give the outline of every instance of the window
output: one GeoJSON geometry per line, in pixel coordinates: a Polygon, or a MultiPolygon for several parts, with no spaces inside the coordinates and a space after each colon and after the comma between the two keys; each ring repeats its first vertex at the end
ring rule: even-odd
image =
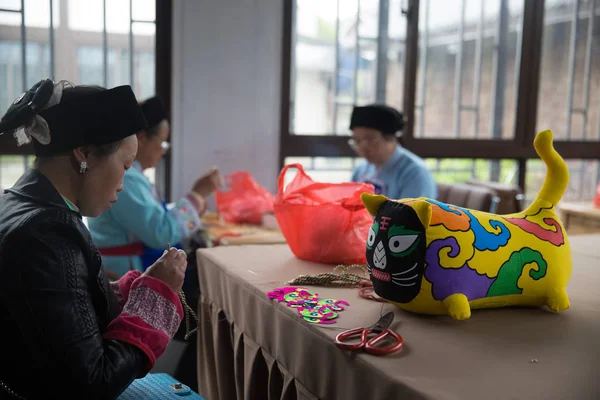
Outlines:
{"type": "MultiPolygon", "coordinates": [[[[425,159],[426,165],[432,172],[436,181],[440,183],[464,183],[471,179],[475,179],[483,181],[490,181],[490,175],[492,168],[492,160],[452,159],[425,159]]],[[[315,181],[337,183],[350,181],[352,169],[364,160],[358,158],[342,157],[338,158],[316,157],[290,157],[285,159],[285,164],[300,164],[308,175],[315,181]]],[[[518,164],[513,160],[500,160],[499,178],[497,181],[508,184],[515,183],[518,175],[518,164]]],[[[291,171],[285,178],[285,184],[289,183],[294,175],[291,171]]]]}
{"type": "Polygon", "coordinates": [[[28,83],[32,82],[29,88],[42,77],[50,76],[50,70],[49,66],[50,58],[50,46],[46,43],[27,43],[26,50],[26,68],[22,68],[22,57],[21,42],[16,40],[10,39],[6,41],[3,35],[0,41],[0,80],[2,83],[2,89],[0,92],[0,107],[2,114],[10,105],[23,91],[23,71],[26,71],[28,83]]]}
{"type": "MultiPolygon", "coordinates": [[[[2,0],[0,4],[0,71],[0,109],[3,113],[15,98],[38,81],[49,76],[70,81],[76,84],[97,84],[110,87],[126,84],[131,85],[138,98],[142,100],[155,94],[156,69],[155,64],[156,0],[90,0],[85,2],[77,0],[32,0],[14,1],[2,0]]],[[[21,155],[0,155],[0,187],[12,186],[23,171],[25,165],[34,159],[21,154],[32,153],[31,145],[16,149],[14,140],[3,135],[0,139],[0,154],[12,153],[21,155]]],[[[161,187],[165,178],[154,176],[154,171],[147,171],[161,187]]],[[[164,166],[160,165],[157,172],[161,172],[164,166]]]]}
{"type": "Polygon", "coordinates": [[[423,0],[421,4],[419,27],[419,55],[417,76],[416,113],[414,136],[432,138],[478,138],[509,139],[513,137],[516,111],[516,90],[519,73],[518,69],[519,45],[521,39],[524,0],[468,0],[423,0]]]}
{"type": "MultiPolygon", "coordinates": [[[[569,170],[569,184],[563,197],[562,201],[591,201],[595,196],[598,183],[600,180],[600,163],[596,160],[566,160],[569,170]]],[[[541,160],[529,160],[527,163],[527,181],[525,197],[528,202],[534,200],[544,181],[546,174],[546,168],[541,160]]]]}
{"type": "Polygon", "coordinates": [[[598,85],[600,78],[598,51],[600,44],[600,34],[597,28],[598,15],[600,4],[594,1],[547,1],[545,8],[541,68],[539,102],[537,118],[538,129],[553,128],[557,137],[566,140],[599,141],[600,137],[600,122],[599,118],[600,92],[598,85]],[[596,10],[592,9],[595,4],[596,10]]]}
{"type": "Polygon", "coordinates": [[[518,175],[518,164],[513,160],[501,160],[465,159],[448,158],[444,159],[425,159],[426,164],[433,174],[436,182],[448,184],[457,183],[464,183],[472,179],[483,181],[491,181],[509,184],[516,183],[518,175]],[[499,168],[496,174],[493,172],[497,164],[499,168]],[[493,176],[497,174],[497,179],[493,176]]]}
{"type": "Polygon", "coordinates": [[[17,180],[33,162],[33,156],[10,156],[6,155],[4,156],[0,156],[0,188],[7,188],[12,186],[17,180]]]}
{"type": "Polygon", "coordinates": [[[353,105],[387,101],[397,106],[402,105],[402,60],[404,45],[405,23],[400,10],[401,1],[353,0],[328,0],[316,2],[312,0],[296,0],[295,5],[296,18],[295,23],[296,28],[293,38],[293,64],[290,105],[290,132],[300,135],[348,134],[348,126],[353,105]]]}
{"type": "MultiPolygon", "coordinates": [[[[285,165],[294,164],[300,164],[308,175],[315,181],[321,182],[338,183],[350,181],[352,168],[360,163],[363,159],[346,157],[340,158],[312,157],[290,157],[285,160],[285,165]]],[[[285,177],[284,182],[287,185],[293,178],[295,174],[291,170],[285,177]]]]}
{"type": "Polygon", "coordinates": [[[280,159],[282,164],[301,157],[315,177],[337,181],[349,177],[352,166],[346,161],[357,157],[346,141],[351,107],[372,102],[385,102],[402,110],[407,120],[402,140],[405,147],[424,158],[439,183],[463,182],[472,178],[503,183],[514,183],[524,188],[527,199],[532,199],[544,180],[540,173],[545,170],[531,145],[538,130],[552,129],[555,137],[555,147],[568,162],[572,179],[564,199],[589,199],[599,178],[597,168],[600,151],[600,100],[598,58],[598,28],[599,2],[575,0],[350,0],[327,0],[314,5],[312,0],[285,0],[283,77],[282,104],[281,128],[280,159]]]}

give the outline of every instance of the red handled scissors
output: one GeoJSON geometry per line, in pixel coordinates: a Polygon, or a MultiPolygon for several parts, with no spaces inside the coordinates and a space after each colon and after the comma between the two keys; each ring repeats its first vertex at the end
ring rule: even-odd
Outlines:
{"type": "Polygon", "coordinates": [[[336,346],[344,350],[357,351],[361,350],[373,355],[385,355],[393,353],[400,350],[403,345],[403,338],[395,331],[389,328],[394,318],[394,312],[389,312],[384,315],[373,325],[367,328],[357,328],[342,332],[336,336],[335,341],[336,346]],[[386,347],[376,347],[376,345],[388,336],[394,339],[395,343],[386,347]],[[360,336],[360,341],[357,343],[347,343],[346,340],[354,336],[360,336]],[[377,335],[369,340],[369,334],[375,334],[377,335]]]}

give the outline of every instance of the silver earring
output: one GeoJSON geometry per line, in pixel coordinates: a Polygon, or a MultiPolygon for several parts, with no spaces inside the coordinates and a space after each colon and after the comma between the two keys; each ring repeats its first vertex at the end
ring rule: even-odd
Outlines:
{"type": "Polygon", "coordinates": [[[88,166],[86,161],[82,161],[80,165],[80,171],[78,171],[82,174],[86,174],[88,171],[88,166]]]}

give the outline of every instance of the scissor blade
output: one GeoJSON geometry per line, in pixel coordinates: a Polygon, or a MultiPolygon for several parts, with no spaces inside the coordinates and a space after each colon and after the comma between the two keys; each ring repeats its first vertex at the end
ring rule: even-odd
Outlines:
{"type": "Polygon", "coordinates": [[[393,312],[389,312],[385,314],[379,319],[379,321],[371,328],[374,330],[380,330],[382,331],[388,329],[391,324],[393,321],[394,317],[394,313],[393,312]]]}

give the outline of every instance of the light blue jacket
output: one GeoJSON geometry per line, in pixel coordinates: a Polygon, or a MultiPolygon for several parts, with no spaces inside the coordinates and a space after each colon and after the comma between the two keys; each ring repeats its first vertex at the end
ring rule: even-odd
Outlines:
{"type": "MultiPolygon", "coordinates": [[[[113,206],[98,217],[88,219],[88,226],[95,244],[99,249],[141,242],[148,247],[154,249],[166,249],[168,243],[174,244],[179,243],[200,227],[200,218],[196,210],[188,199],[183,198],[168,211],[154,187],[143,173],[140,164],[136,161],[133,166],[124,175],[124,190],[118,194],[118,200],[113,206]]],[[[142,258],[138,256],[103,256],[104,268],[121,276],[131,269],[143,270],[142,258]]]]}
{"type": "Polygon", "coordinates": [[[354,170],[351,178],[353,182],[366,182],[374,185],[376,193],[384,195],[391,199],[413,198],[424,197],[435,199],[437,196],[437,185],[431,173],[421,158],[401,146],[397,146],[396,150],[390,159],[382,167],[378,168],[373,164],[365,162],[357,166],[354,170]]]}

